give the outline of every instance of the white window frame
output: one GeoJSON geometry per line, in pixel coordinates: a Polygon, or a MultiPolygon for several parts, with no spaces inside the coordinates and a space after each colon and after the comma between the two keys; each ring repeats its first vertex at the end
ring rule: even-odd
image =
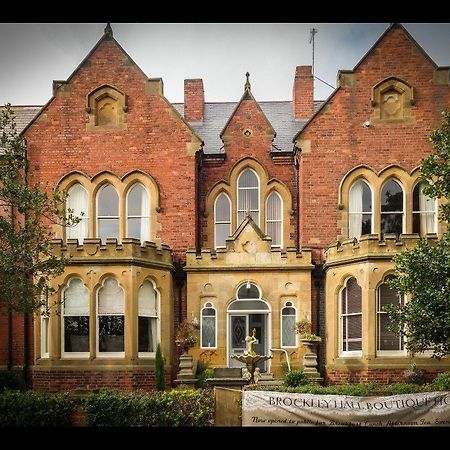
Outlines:
{"type": "MultiPolygon", "coordinates": [[[[356,184],[361,182],[365,184],[369,188],[371,196],[371,200],[372,210],[370,213],[371,221],[371,228],[370,233],[372,234],[374,231],[374,193],[372,188],[368,181],[363,178],[359,178],[352,183],[348,191],[349,195],[348,200],[348,236],[351,240],[354,236],[350,236],[350,225],[351,217],[356,214],[361,214],[361,221],[364,215],[369,215],[369,212],[361,211],[362,212],[355,211],[351,211],[351,194],[352,190],[356,184]]],[[[359,240],[362,234],[356,238],[359,240]]],[[[362,229],[362,221],[360,224],[362,229]]]]}
{"type": "MultiPolygon", "coordinates": [[[[422,193],[423,187],[421,189],[420,185],[422,184],[426,185],[427,184],[425,180],[420,180],[414,185],[413,190],[413,206],[414,204],[414,193],[417,187],[418,189],[419,187],[419,209],[418,211],[413,209],[412,213],[413,212],[412,216],[413,218],[413,222],[412,222],[414,225],[414,215],[417,214],[419,215],[419,221],[420,223],[421,216],[422,214],[431,213],[431,211],[421,211],[420,208],[420,195],[424,193],[422,193]]],[[[437,199],[433,199],[434,201],[434,210],[432,211],[434,218],[434,230],[430,232],[432,233],[437,233],[438,231],[438,203],[437,199]]],[[[420,237],[424,237],[426,236],[421,234],[423,233],[419,233],[420,237]]]]}
{"type": "Polygon", "coordinates": [[[280,342],[281,348],[297,348],[298,344],[297,343],[297,334],[294,328],[294,331],[293,329],[295,345],[293,346],[289,346],[283,345],[283,310],[286,308],[293,308],[295,312],[294,321],[294,326],[297,321],[297,308],[294,304],[293,301],[286,301],[280,311],[280,342]],[[290,305],[287,304],[289,303],[290,305]]]}
{"type": "Polygon", "coordinates": [[[283,219],[284,207],[283,200],[280,194],[276,190],[269,193],[266,199],[265,212],[265,228],[267,236],[268,234],[268,223],[280,223],[280,244],[274,244],[272,243],[271,247],[276,248],[283,248],[283,224],[284,226],[283,219]],[[280,202],[281,209],[280,213],[281,219],[268,219],[268,201],[272,195],[277,196],[280,202]]]}
{"type": "Polygon", "coordinates": [[[231,201],[228,195],[224,192],[220,192],[217,196],[214,202],[214,245],[216,249],[221,248],[226,248],[226,245],[218,245],[217,242],[217,230],[216,225],[221,224],[229,224],[229,234],[227,235],[231,235],[232,231],[232,220],[231,201]],[[218,221],[216,217],[216,213],[217,209],[216,206],[218,200],[221,195],[225,196],[228,201],[229,215],[229,221],[218,221]]]}
{"type": "MultiPolygon", "coordinates": [[[[65,302],[63,301],[61,304],[61,359],[84,359],[89,358],[90,354],[90,350],[86,352],[65,352],[65,316],[66,318],[65,309],[65,302]]],[[[69,286],[71,281],[75,279],[79,279],[81,281],[88,291],[88,311],[90,311],[90,307],[89,303],[90,297],[88,288],[80,277],[75,276],[68,279],[62,292],[62,299],[64,299],[65,293],[69,286]]],[[[89,350],[90,348],[90,340],[91,328],[89,325],[89,332],[88,336],[89,350]]],[[[87,316],[90,325],[89,313],[87,316]]],[[[71,315],[67,317],[72,317],[71,315]]]]}
{"type": "Polygon", "coordinates": [[[125,306],[126,299],[125,298],[125,291],[117,279],[113,276],[107,276],[103,281],[101,286],[97,289],[96,294],[96,339],[96,356],[99,358],[125,358],[126,339],[125,316],[126,309],[125,306]],[[124,316],[124,352],[99,352],[99,343],[100,339],[99,332],[99,317],[104,315],[111,316],[124,316]],[[122,289],[124,297],[124,310],[123,314],[99,314],[99,296],[100,290],[104,287],[105,281],[109,278],[114,278],[117,282],[118,286],[122,289]]]}
{"type": "Polygon", "coordinates": [[[40,358],[49,358],[50,340],[49,330],[50,322],[50,317],[48,309],[48,296],[47,292],[43,292],[41,297],[42,301],[42,305],[40,309],[40,358]],[[45,336],[43,331],[45,328],[45,336]]]}
{"type": "Polygon", "coordinates": [[[405,234],[406,214],[406,192],[404,187],[402,183],[396,177],[391,177],[385,181],[381,187],[380,192],[379,203],[380,211],[379,209],[380,219],[379,225],[380,227],[380,236],[382,232],[381,229],[382,220],[383,215],[398,214],[402,213],[402,229],[400,234],[405,234]],[[403,211],[396,211],[382,212],[382,193],[384,188],[386,184],[391,181],[395,181],[399,185],[402,190],[402,197],[403,211]]]}
{"type": "MultiPolygon", "coordinates": [[[[201,309],[200,314],[200,348],[203,349],[217,349],[218,330],[217,329],[217,310],[214,306],[213,302],[209,301],[205,302],[205,303],[201,309]],[[215,346],[204,346],[202,337],[203,335],[202,331],[203,325],[203,311],[206,309],[213,309],[215,313],[214,316],[215,341],[215,346]],[[211,305],[209,306],[206,305],[211,305]]],[[[212,316],[207,316],[210,317],[212,316]]]]}
{"type": "MultiPolygon", "coordinates": [[[[362,290],[361,285],[361,313],[356,313],[344,314],[342,311],[342,294],[345,288],[348,292],[347,286],[349,279],[354,278],[359,287],[356,277],[349,277],[345,282],[342,288],[339,292],[339,298],[338,296],[339,306],[339,337],[338,341],[339,347],[339,355],[342,357],[362,357],[362,348],[364,332],[363,326],[362,301],[362,290]],[[343,350],[344,346],[343,331],[343,324],[346,317],[352,316],[356,316],[361,315],[361,350],[357,350],[347,351],[343,350]]],[[[348,333],[348,324],[346,328],[348,333]]],[[[346,342],[349,342],[347,337],[346,342]]],[[[348,304],[348,299],[346,303],[348,304]]]]}
{"type": "MultiPolygon", "coordinates": [[[[407,354],[405,343],[405,340],[403,340],[403,349],[397,350],[378,350],[379,345],[380,325],[379,316],[383,314],[383,315],[388,314],[380,309],[380,289],[383,284],[386,284],[386,276],[377,288],[376,293],[376,348],[375,346],[376,352],[376,356],[383,357],[391,357],[406,356],[407,354]]],[[[403,299],[402,302],[405,303],[405,299],[403,299]]],[[[400,340],[401,338],[399,335],[398,339],[400,340]]]]}
{"type": "MultiPolygon", "coordinates": [[[[155,358],[156,354],[156,349],[158,344],[161,344],[161,317],[160,304],[161,306],[160,297],[160,293],[152,279],[145,279],[144,282],[150,282],[156,294],[156,308],[157,316],[141,316],[139,313],[139,291],[138,294],[138,321],[140,317],[145,317],[156,318],[156,344],[154,352],[138,352],[138,358],[155,358]]],[[[137,329],[137,342],[139,346],[139,323],[137,329]]],[[[142,285],[139,289],[144,285],[142,285]]]]}
{"type": "MultiPolygon", "coordinates": [[[[67,239],[78,239],[79,244],[83,244],[83,240],[89,237],[89,220],[90,216],[89,211],[89,194],[85,187],[80,183],[76,182],[67,190],[68,196],[66,200],[66,209],[71,208],[70,203],[70,192],[73,188],[77,187],[81,187],[84,191],[86,195],[86,202],[84,214],[83,216],[80,216],[81,222],[75,226],[67,228],[66,233],[67,239]],[[78,236],[76,237],[70,236],[71,232],[75,230],[79,225],[79,224],[85,222],[85,228],[86,232],[82,239],[78,236]]],[[[75,210],[74,214],[77,215],[77,213],[75,210]]]]}
{"type": "MultiPolygon", "coordinates": [[[[117,219],[118,227],[118,234],[117,239],[118,243],[121,239],[120,238],[120,198],[119,193],[116,187],[112,183],[108,182],[103,184],[97,192],[96,197],[96,210],[97,214],[96,227],[96,234],[97,238],[100,238],[100,234],[99,229],[100,229],[99,222],[100,219],[117,219]],[[115,191],[117,195],[117,204],[118,216],[99,216],[99,198],[101,191],[105,189],[107,186],[111,186],[115,191]]],[[[104,243],[102,240],[103,245],[106,241],[107,237],[104,243]]]]}
{"type": "MultiPolygon", "coordinates": [[[[139,182],[134,182],[129,188],[126,194],[126,237],[131,237],[128,235],[129,223],[129,219],[140,219],[141,221],[147,219],[146,235],[140,237],[141,243],[146,241],[150,241],[151,231],[150,215],[151,201],[150,195],[147,189],[143,184],[139,182]],[[129,195],[132,190],[138,185],[142,188],[147,196],[148,208],[147,215],[130,215],[128,211],[129,203],[129,195]]],[[[142,224],[140,228],[142,231],[142,224]]]]}
{"type": "Polygon", "coordinates": [[[237,192],[237,199],[236,212],[237,228],[242,221],[239,220],[239,213],[244,213],[244,221],[247,210],[239,209],[240,190],[252,190],[257,189],[258,193],[257,198],[258,201],[257,210],[251,210],[248,212],[253,213],[257,212],[257,219],[258,217],[257,223],[255,220],[256,226],[260,227],[260,209],[261,184],[260,179],[256,171],[249,167],[245,167],[240,173],[237,179],[237,187],[236,185],[237,192]],[[251,171],[256,176],[257,182],[257,188],[253,187],[249,188],[249,187],[239,187],[241,177],[247,170],[251,171]]]}

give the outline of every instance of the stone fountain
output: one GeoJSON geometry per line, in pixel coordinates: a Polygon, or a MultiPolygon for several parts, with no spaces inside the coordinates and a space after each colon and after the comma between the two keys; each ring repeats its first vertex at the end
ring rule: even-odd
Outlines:
{"type": "Polygon", "coordinates": [[[257,341],[256,336],[256,329],[254,328],[251,336],[246,336],[247,350],[243,354],[237,355],[232,355],[231,357],[236,360],[245,364],[247,371],[247,377],[250,385],[257,384],[257,380],[255,380],[255,375],[256,365],[261,362],[265,361],[272,358],[272,356],[264,355],[258,355],[254,350],[254,346],[257,341]]]}

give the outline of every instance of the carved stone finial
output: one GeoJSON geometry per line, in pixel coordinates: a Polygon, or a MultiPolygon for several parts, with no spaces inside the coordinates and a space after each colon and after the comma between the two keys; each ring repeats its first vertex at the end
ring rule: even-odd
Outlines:
{"type": "Polygon", "coordinates": [[[244,88],[244,90],[249,90],[249,91],[251,90],[251,86],[249,81],[249,77],[250,75],[248,71],[245,75],[246,77],[246,82],[244,88]]]}
{"type": "Polygon", "coordinates": [[[108,22],[104,30],[104,33],[107,37],[112,38],[113,36],[113,31],[111,26],[109,22],[108,22]]]}

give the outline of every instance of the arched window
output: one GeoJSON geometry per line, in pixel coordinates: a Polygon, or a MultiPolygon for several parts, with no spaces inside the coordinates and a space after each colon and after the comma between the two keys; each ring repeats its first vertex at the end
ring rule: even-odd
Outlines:
{"type": "Polygon", "coordinates": [[[360,239],[361,235],[364,235],[372,233],[372,222],[373,224],[372,215],[372,193],[368,183],[362,180],[357,180],[351,187],[349,191],[349,239],[355,238],[360,239]]]}
{"type": "Polygon", "coordinates": [[[72,210],[74,216],[81,218],[81,221],[75,225],[67,228],[67,239],[78,239],[79,243],[83,243],[83,239],[88,237],[88,223],[89,219],[88,210],[88,194],[82,185],[76,182],[68,191],[68,196],[66,202],[66,208],[72,210]]]}
{"type": "Polygon", "coordinates": [[[89,291],[80,278],[72,278],[68,283],[64,291],[63,296],[64,304],[63,302],[62,327],[63,336],[62,353],[89,353],[89,291]]]}
{"type": "Polygon", "coordinates": [[[243,221],[248,213],[249,213],[255,223],[259,226],[259,179],[256,173],[251,169],[248,168],[243,170],[238,179],[238,199],[237,218],[238,226],[243,221]]]}
{"type": "Polygon", "coordinates": [[[215,237],[215,248],[225,248],[226,244],[226,238],[231,235],[231,203],[229,198],[226,194],[222,192],[217,196],[214,206],[214,215],[215,237]]]}
{"type": "Polygon", "coordinates": [[[381,192],[381,232],[383,236],[386,233],[394,233],[398,235],[403,232],[403,224],[404,210],[403,206],[404,202],[403,195],[403,189],[397,181],[392,179],[385,183],[381,192]]]}
{"type": "Polygon", "coordinates": [[[269,308],[265,302],[261,300],[261,293],[258,287],[254,284],[248,281],[240,286],[237,292],[237,299],[230,304],[228,309],[231,310],[269,310],[269,308]]]}
{"type": "Polygon", "coordinates": [[[296,310],[292,302],[287,301],[281,311],[281,347],[296,347],[296,334],[295,330],[296,314],[296,310]]]}
{"type": "Polygon", "coordinates": [[[109,277],[104,280],[103,286],[98,291],[97,323],[98,337],[98,353],[124,353],[124,291],[119,285],[116,279],[109,277]]]}
{"type": "Polygon", "coordinates": [[[201,311],[201,348],[216,348],[216,310],[211,302],[207,302],[204,306],[201,311]]]}
{"type": "Polygon", "coordinates": [[[114,238],[119,239],[119,198],[116,189],[110,184],[105,184],[100,190],[98,194],[97,204],[98,218],[97,216],[98,224],[98,236],[104,243],[107,238],[114,238]]]}
{"type": "MultiPolygon", "coordinates": [[[[389,322],[389,316],[384,310],[384,305],[402,305],[403,301],[396,291],[385,282],[384,282],[378,287],[377,294],[377,352],[395,352],[402,351],[404,348],[403,338],[386,329],[389,322]]],[[[387,277],[385,281],[389,279],[391,277],[387,277]]]]}
{"type": "Polygon", "coordinates": [[[340,299],[340,336],[341,344],[340,348],[343,355],[360,355],[362,350],[362,292],[361,288],[357,283],[356,279],[352,277],[353,278],[348,279],[344,287],[341,292],[340,299]]]}
{"type": "Polygon", "coordinates": [[[423,188],[428,185],[424,180],[415,186],[413,193],[413,233],[417,233],[421,236],[426,236],[426,234],[437,233],[437,203],[436,199],[429,197],[423,193],[423,188]]]}
{"type": "Polygon", "coordinates": [[[139,353],[151,353],[156,352],[156,347],[159,341],[158,318],[159,300],[158,293],[150,281],[145,281],[139,290],[138,299],[138,349],[139,353]]]}
{"type": "Polygon", "coordinates": [[[127,237],[139,239],[142,242],[150,240],[149,233],[150,224],[149,211],[149,196],[147,191],[141,184],[137,183],[129,190],[127,197],[127,237]]]}
{"type": "Polygon", "coordinates": [[[282,247],[283,214],[283,207],[282,200],[279,194],[274,191],[268,196],[266,204],[266,234],[272,238],[272,247],[282,247]]]}

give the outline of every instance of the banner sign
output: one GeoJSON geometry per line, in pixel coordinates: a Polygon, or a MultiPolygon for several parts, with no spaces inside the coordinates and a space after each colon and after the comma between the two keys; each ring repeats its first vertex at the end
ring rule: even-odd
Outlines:
{"type": "Polygon", "coordinates": [[[364,397],[337,395],[325,395],[303,394],[263,391],[244,391],[242,402],[242,426],[347,426],[360,427],[381,426],[385,427],[410,426],[450,426],[450,392],[438,392],[416,393],[378,397],[364,397]]]}

